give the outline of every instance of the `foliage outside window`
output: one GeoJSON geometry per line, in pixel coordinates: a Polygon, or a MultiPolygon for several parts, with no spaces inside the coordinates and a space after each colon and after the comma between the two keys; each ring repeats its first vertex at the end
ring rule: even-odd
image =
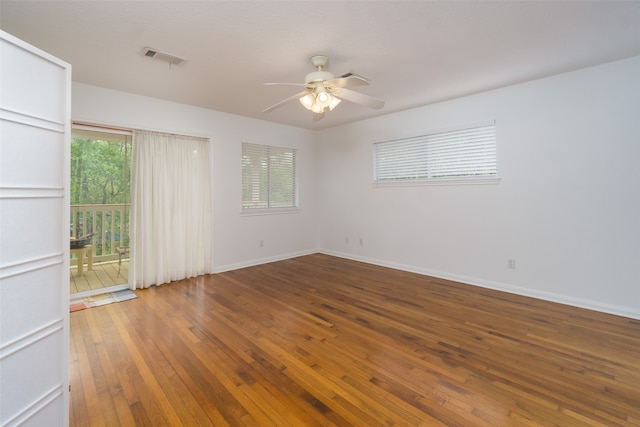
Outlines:
{"type": "Polygon", "coordinates": [[[495,122],[478,126],[469,127],[383,142],[374,144],[374,154],[375,166],[374,179],[375,183],[420,183],[497,178],[497,164],[495,122]]]}
{"type": "Polygon", "coordinates": [[[130,158],[131,144],[127,141],[112,141],[105,139],[95,139],[73,138],[71,144],[71,204],[105,204],[130,203],[130,158]]]}
{"type": "Polygon", "coordinates": [[[296,168],[296,149],[246,143],[242,143],[242,210],[246,212],[251,210],[293,208],[297,207],[296,168]]]}

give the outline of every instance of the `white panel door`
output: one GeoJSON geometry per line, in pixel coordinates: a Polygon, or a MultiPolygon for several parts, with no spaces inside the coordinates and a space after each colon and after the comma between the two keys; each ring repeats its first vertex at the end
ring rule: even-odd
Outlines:
{"type": "Polygon", "coordinates": [[[68,426],[69,350],[69,162],[71,69],[69,65],[0,30],[0,426],[68,426]]]}

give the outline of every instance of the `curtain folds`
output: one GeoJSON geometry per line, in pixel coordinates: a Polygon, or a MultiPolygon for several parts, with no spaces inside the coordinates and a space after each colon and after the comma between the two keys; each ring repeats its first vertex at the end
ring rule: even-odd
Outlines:
{"type": "Polygon", "coordinates": [[[209,273],[211,269],[211,205],[209,139],[144,131],[133,131],[131,224],[131,258],[129,282],[133,290],[209,273]]]}

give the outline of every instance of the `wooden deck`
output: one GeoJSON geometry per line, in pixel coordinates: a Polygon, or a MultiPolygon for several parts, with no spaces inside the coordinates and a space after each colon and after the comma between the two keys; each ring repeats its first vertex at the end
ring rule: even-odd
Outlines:
{"type": "Polygon", "coordinates": [[[71,313],[70,426],[410,426],[640,426],[640,321],[495,291],[426,276],[316,254],[308,256],[196,278],[136,291],[137,299],[71,313]]]}
{"type": "Polygon", "coordinates": [[[129,259],[121,261],[120,272],[118,272],[118,261],[114,261],[99,263],[94,262],[92,270],[86,270],[86,264],[83,274],[79,275],[76,266],[70,267],[70,293],[73,294],[82,292],[91,291],[118,285],[127,284],[129,264],[129,259]]]}

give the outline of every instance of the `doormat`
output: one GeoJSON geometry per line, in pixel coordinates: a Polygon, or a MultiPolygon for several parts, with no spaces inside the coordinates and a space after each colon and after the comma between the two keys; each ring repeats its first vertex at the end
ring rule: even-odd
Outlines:
{"type": "Polygon", "coordinates": [[[137,298],[136,294],[132,290],[127,289],[118,291],[99,295],[93,296],[71,301],[70,308],[70,312],[80,311],[89,308],[133,299],[137,298]]]}

